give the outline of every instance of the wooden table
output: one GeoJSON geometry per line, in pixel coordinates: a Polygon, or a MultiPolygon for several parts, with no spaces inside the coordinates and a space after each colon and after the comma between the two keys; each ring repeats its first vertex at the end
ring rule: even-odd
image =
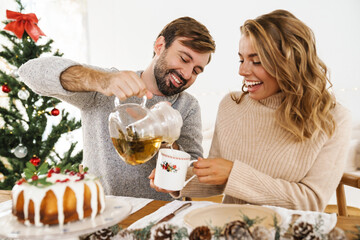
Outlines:
{"type": "MultiPolygon", "coordinates": [[[[143,217],[152,213],[159,209],[161,207],[168,203],[167,201],[154,200],[141,209],[128,216],[128,217],[119,223],[119,227],[126,228],[135,222],[143,217]]],[[[355,236],[350,232],[357,232],[356,225],[360,225],[360,216],[351,216],[347,217],[339,216],[337,218],[337,222],[336,226],[342,229],[346,232],[348,239],[353,239],[355,236]]],[[[5,190],[0,190],[0,203],[11,199],[10,192],[5,190]]]]}

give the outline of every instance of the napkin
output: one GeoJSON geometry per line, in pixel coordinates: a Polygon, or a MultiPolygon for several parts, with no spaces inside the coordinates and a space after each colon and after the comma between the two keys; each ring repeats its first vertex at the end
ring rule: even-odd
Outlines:
{"type": "MultiPolygon", "coordinates": [[[[140,219],[128,227],[128,229],[136,229],[143,228],[149,225],[150,222],[156,222],[174,211],[184,204],[189,201],[183,201],[175,200],[163,206],[156,211],[140,219]]],[[[184,216],[188,213],[198,208],[199,208],[215,204],[217,204],[217,203],[206,201],[192,201],[192,206],[189,207],[183,210],[178,213],[170,220],[167,223],[174,225],[180,226],[184,226],[188,228],[188,230],[191,230],[191,228],[187,226],[184,222],[184,216]]]]}
{"type": "Polygon", "coordinates": [[[329,233],[335,226],[337,221],[337,217],[335,213],[330,214],[322,212],[306,211],[296,210],[292,210],[284,208],[272,206],[263,206],[269,208],[275,211],[281,216],[282,220],[280,227],[284,229],[287,229],[292,220],[292,216],[295,214],[300,215],[297,219],[293,224],[299,223],[302,222],[306,222],[313,225],[314,226],[318,224],[319,228],[318,232],[325,234],[329,233]]]}
{"type": "Polygon", "coordinates": [[[145,206],[152,201],[154,200],[152,199],[142,198],[138,198],[122,196],[116,196],[116,198],[119,198],[131,204],[132,205],[132,209],[130,214],[131,214],[137,211],[145,206]]]}

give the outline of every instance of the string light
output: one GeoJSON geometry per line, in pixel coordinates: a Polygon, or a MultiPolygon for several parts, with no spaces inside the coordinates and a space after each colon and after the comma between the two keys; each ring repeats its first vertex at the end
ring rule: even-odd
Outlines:
{"type": "Polygon", "coordinates": [[[333,89],[333,91],[334,91],[337,92],[335,91],[347,92],[354,91],[358,91],[359,87],[353,87],[351,88],[347,88],[333,89]]]}
{"type": "Polygon", "coordinates": [[[42,110],[37,112],[38,116],[39,116],[45,113],[45,110],[42,110]]]}

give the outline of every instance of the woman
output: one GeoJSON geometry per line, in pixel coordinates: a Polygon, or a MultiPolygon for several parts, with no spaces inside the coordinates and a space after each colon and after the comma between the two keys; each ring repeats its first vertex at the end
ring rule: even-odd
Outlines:
{"type": "MultiPolygon", "coordinates": [[[[314,37],[311,29],[289,12],[284,10],[277,10],[252,20],[247,20],[241,28],[242,35],[239,46],[240,67],[239,74],[244,77],[243,92],[230,93],[221,101],[218,112],[214,135],[208,159],[200,159],[194,165],[193,173],[198,176],[181,191],[170,193],[175,197],[185,196],[194,197],[202,197],[224,193],[223,203],[246,203],[277,206],[293,209],[323,211],[339,182],[346,162],[347,147],[350,140],[351,119],[350,114],[345,108],[336,102],[334,97],[327,89],[327,83],[331,84],[327,76],[327,67],[317,56],[314,37]]],[[[166,191],[153,186],[153,173],[149,176],[151,186],[159,191],[166,191]]]]}

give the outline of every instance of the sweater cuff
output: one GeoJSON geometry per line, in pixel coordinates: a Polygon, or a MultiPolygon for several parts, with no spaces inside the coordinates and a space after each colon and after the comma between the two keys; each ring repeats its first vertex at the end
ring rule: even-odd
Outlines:
{"type": "Polygon", "coordinates": [[[255,177],[254,169],[248,165],[240,161],[236,160],[235,159],[234,164],[227,183],[225,189],[224,194],[247,201],[248,200],[243,198],[246,196],[257,195],[258,191],[262,189],[260,185],[260,189],[257,189],[258,183],[255,177]]]}

